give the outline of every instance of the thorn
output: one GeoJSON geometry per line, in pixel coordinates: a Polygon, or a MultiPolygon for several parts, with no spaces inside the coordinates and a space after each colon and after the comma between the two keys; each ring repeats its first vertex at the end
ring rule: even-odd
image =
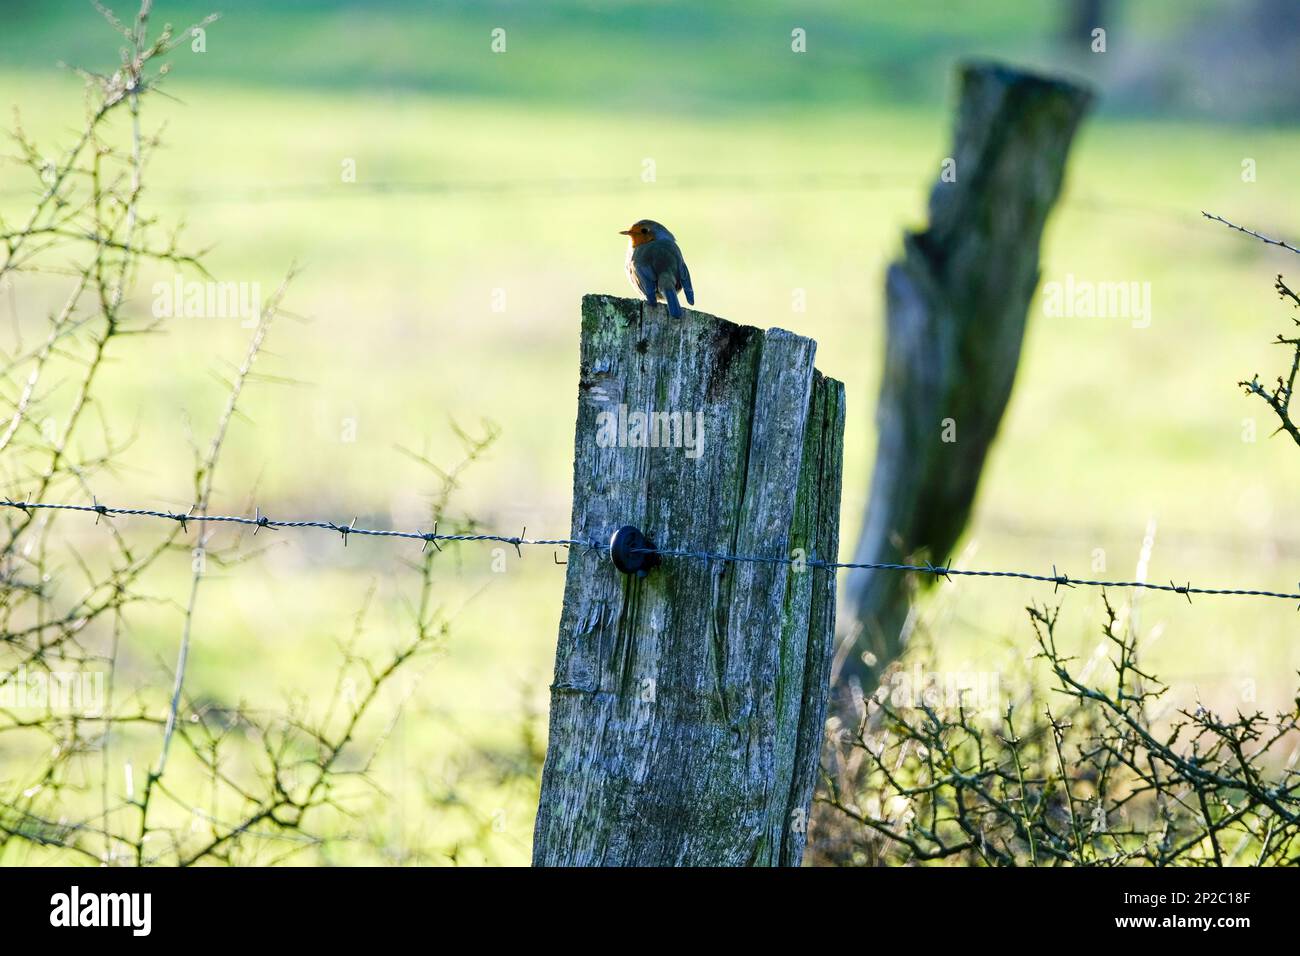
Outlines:
{"type": "Polygon", "coordinates": [[[95,524],[98,525],[101,518],[108,515],[109,509],[104,506],[99,504],[96,497],[92,496],[92,509],[96,512],[97,516],[95,524]]]}
{"type": "Polygon", "coordinates": [[[514,546],[519,557],[522,559],[521,545],[526,534],[527,529],[525,524],[521,532],[521,535],[508,541],[510,543],[514,546]]]}
{"type": "Polygon", "coordinates": [[[1189,604],[1191,604],[1190,589],[1191,588],[1190,581],[1184,586],[1180,587],[1174,584],[1171,578],[1169,583],[1175,592],[1182,594],[1187,598],[1189,604]]]}

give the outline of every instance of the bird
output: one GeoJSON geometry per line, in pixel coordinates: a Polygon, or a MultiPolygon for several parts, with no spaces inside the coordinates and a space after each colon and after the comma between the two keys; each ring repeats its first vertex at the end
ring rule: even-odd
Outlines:
{"type": "Polygon", "coordinates": [[[681,319],[682,311],[677,292],[683,292],[688,304],[694,305],[694,293],[689,272],[680,249],[673,234],[660,223],[643,218],[619,234],[629,236],[629,242],[626,269],[632,284],[652,306],[659,301],[666,302],[669,316],[681,319]]]}

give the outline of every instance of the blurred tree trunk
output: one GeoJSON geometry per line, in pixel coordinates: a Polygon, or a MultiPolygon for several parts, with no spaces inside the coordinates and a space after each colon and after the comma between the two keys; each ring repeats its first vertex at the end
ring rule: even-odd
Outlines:
{"type": "MultiPolygon", "coordinates": [[[[878,446],[868,503],[854,562],[946,561],[967,521],[986,456],[1011,393],[1030,303],[1039,279],[1039,244],[1045,221],[1059,193],[1069,147],[1092,98],[1088,91],[1067,83],[989,64],[963,66],[954,148],[930,197],[928,229],[905,235],[903,259],[890,266],[886,279],[887,344],[877,411],[878,446]]],[[[848,646],[842,646],[841,680],[856,676],[871,690],[881,670],[897,657],[904,643],[912,576],[895,572],[856,570],[846,576],[848,646]]]]}

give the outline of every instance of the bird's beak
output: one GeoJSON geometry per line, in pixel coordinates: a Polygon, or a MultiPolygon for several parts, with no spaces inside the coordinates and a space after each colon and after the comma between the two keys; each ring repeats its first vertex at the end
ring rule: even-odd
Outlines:
{"type": "Polygon", "coordinates": [[[631,231],[632,230],[628,229],[627,230],[623,230],[619,231],[619,234],[629,236],[631,235],[631,231]]]}

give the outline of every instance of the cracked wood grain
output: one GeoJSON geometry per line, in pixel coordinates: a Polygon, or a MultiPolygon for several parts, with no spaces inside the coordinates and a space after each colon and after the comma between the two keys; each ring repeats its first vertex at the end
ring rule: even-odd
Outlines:
{"type": "MultiPolygon", "coordinates": [[[[622,576],[599,551],[569,555],[551,698],[550,734],[534,840],[535,865],[798,865],[802,856],[806,818],[823,735],[834,626],[835,575],[823,569],[802,570],[787,564],[709,562],[669,557],[645,578],[622,576]]],[[[633,299],[589,295],[583,299],[580,389],[575,441],[573,538],[605,540],[619,525],[635,524],[660,547],[827,560],[837,558],[844,405],[844,387],[814,369],[815,342],[778,329],[763,331],[690,310],[678,321],[633,299]],[[701,413],[703,447],[695,459],[679,447],[625,447],[598,442],[600,415],[622,405],[631,411],[701,413]]]]}

